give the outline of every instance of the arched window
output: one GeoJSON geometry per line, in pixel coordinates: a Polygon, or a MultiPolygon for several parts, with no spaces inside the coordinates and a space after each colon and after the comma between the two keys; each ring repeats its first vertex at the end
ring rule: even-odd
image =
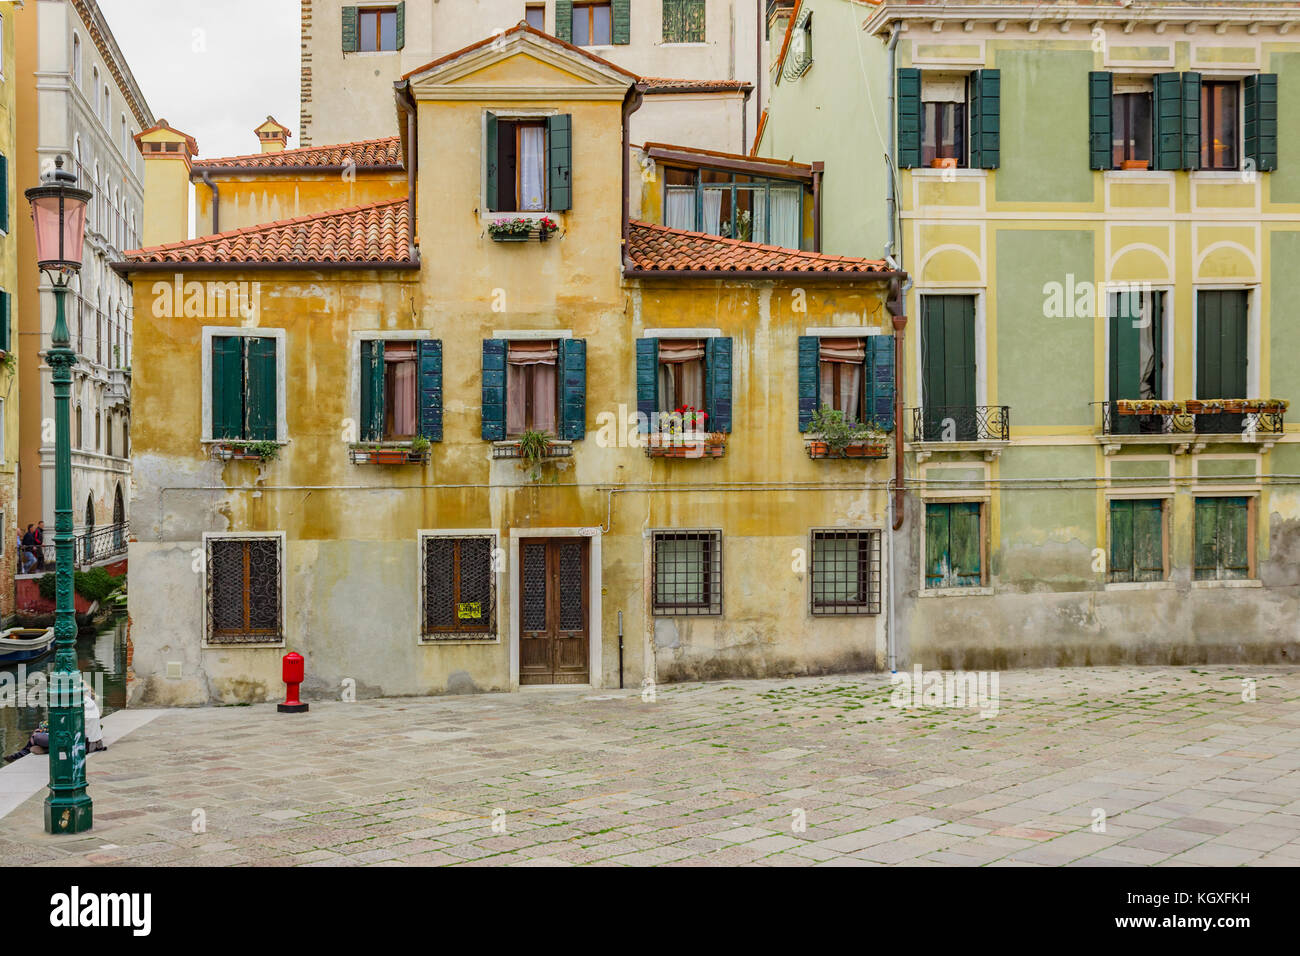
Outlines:
{"type": "Polygon", "coordinates": [[[82,59],[81,42],[78,34],[74,33],[73,41],[71,71],[73,82],[79,86],[82,81],[82,59]]]}

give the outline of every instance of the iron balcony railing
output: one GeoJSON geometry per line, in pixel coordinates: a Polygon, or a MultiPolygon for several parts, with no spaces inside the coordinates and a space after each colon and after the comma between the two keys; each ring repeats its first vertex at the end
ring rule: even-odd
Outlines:
{"type": "Polygon", "coordinates": [[[1094,402],[1090,404],[1101,409],[1101,434],[1109,436],[1120,435],[1208,435],[1219,434],[1281,436],[1284,430],[1285,403],[1245,399],[1241,400],[1190,400],[1157,402],[1150,406],[1124,401],[1094,402]],[[1153,409],[1144,412],[1144,406],[1153,409]]]}
{"type": "MultiPolygon", "coordinates": [[[[120,523],[106,526],[74,529],[74,567],[83,568],[108,560],[113,557],[126,554],[129,531],[127,523],[120,523]]],[[[19,573],[42,573],[54,570],[56,563],[56,551],[52,531],[47,529],[45,543],[37,548],[23,547],[22,564],[19,573]],[[37,559],[33,565],[31,558],[37,559]]]]}
{"type": "Polygon", "coordinates": [[[911,409],[911,429],[910,442],[924,442],[1010,441],[1010,406],[987,406],[965,405],[961,406],[929,406],[911,409]]]}

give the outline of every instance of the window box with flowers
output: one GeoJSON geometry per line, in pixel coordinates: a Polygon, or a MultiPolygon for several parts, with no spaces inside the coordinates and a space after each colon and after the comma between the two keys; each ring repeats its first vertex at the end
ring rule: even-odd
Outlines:
{"type": "Polygon", "coordinates": [[[843,411],[824,406],[812,414],[809,423],[810,438],[807,443],[807,451],[810,458],[815,460],[830,459],[882,459],[888,457],[888,435],[870,424],[846,420],[843,411]]]}
{"type": "Polygon", "coordinates": [[[355,464],[379,464],[386,465],[423,464],[430,459],[431,442],[423,436],[418,436],[410,442],[367,442],[355,443],[349,446],[350,460],[355,464]]]}
{"type": "Polygon", "coordinates": [[[211,444],[211,453],[213,458],[220,461],[238,460],[273,461],[278,457],[281,443],[274,441],[218,441],[211,444]]]}
{"type": "Polygon", "coordinates": [[[718,458],[724,456],[727,442],[727,434],[722,432],[710,432],[706,431],[707,413],[691,406],[682,406],[669,413],[658,415],[657,428],[648,435],[646,450],[647,457],[676,458],[718,458]]]}
{"type": "Polygon", "coordinates": [[[549,217],[531,218],[516,217],[516,218],[494,220],[488,224],[487,231],[492,240],[498,242],[526,242],[535,239],[541,242],[546,242],[552,233],[558,230],[556,222],[549,217]]]}

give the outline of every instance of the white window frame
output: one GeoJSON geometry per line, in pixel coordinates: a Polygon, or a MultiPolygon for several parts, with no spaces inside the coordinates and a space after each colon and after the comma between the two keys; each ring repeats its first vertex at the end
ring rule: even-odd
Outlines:
{"type": "Polygon", "coordinates": [[[510,565],[506,560],[500,545],[499,533],[493,528],[471,529],[421,529],[417,531],[417,552],[416,571],[417,575],[416,640],[417,644],[424,647],[459,645],[499,645],[502,641],[503,623],[505,619],[507,587],[503,587],[500,578],[510,565]],[[498,576],[493,585],[493,595],[495,602],[495,626],[491,632],[479,634],[466,632],[447,637],[431,637],[424,632],[425,580],[425,542],[431,538],[491,538],[493,573],[498,576]]]}
{"type": "Polygon", "coordinates": [[[225,652],[242,649],[256,649],[286,646],[289,627],[287,612],[287,535],[285,531],[239,531],[235,532],[204,532],[202,536],[203,560],[203,572],[200,583],[201,621],[201,648],[225,652]],[[248,643],[214,642],[209,641],[210,610],[209,605],[209,581],[208,542],[213,539],[225,539],[246,540],[255,538],[276,538],[278,542],[280,589],[279,587],[281,632],[279,641],[248,643]]]}
{"type": "Polygon", "coordinates": [[[289,442],[286,412],[286,333],[284,329],[204,326],[202,330],[202,421],[201,442],[207,444],[225,442],[231,439],[214,439],[212,435],[212,338],[217,337],[235,336],[242,337],[268,337],[276,340],[276,381],[277,387],[276,434],[275,443],[283,445],[289,442]]]}

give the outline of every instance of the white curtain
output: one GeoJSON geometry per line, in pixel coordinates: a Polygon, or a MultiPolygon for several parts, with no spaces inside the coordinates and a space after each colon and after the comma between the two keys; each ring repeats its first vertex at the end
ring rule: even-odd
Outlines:
{"type": "Polygon", "coordinates": [[[800,248],[801,226],[799,214],[800,200],[800,188],[772,188],[770,192],[771,219],[768,242],[773,245],[795,249],[800,248]]]}
{"type": "Polygon", "coordinates": [[[703,197],[703,211],[704,215],[703,232],[712,235],[722,235],[721,226],[721,213],[723,194],[724,190],[705,186],[703,197]]]}
{"type": "Polygon", "coordinates": [[[1139,388],[1139,398],[1149,400],[1157,398],[1161,383],[1155,381],[1157,344],[1154,340],[1155,326],[1153,319],[1153,303],[1150,295],[1143,295],[1141,315],[1145,324],[1139,331],[1139,359],[1141,366],[1141,378],[1139,388]]]}
{"type": "Polygon", "coordinates": [[[545,129],[539,126],[525,126],[520,129],[520,151],[519,164],[520,186],[520,211],[541,211],[546,208],[545,197],[545,181],[546,177],[545,156],[545,129]]]}
{"type": "Polygon", "coordinates": [[[696,227],[695,220],[695,191],[693,187],[668,187],[666,192],[665,225],[672,228],[694,231],[696,227]]]}

